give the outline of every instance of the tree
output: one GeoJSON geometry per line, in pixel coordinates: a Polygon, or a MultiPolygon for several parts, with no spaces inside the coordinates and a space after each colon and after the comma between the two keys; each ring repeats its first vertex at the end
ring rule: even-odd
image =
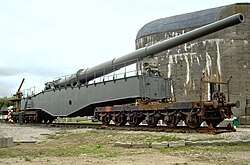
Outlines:
{"type": "Polygon", "coordinates": [[[3,107],[7,107],[11,105],[12,105],[10,101],[9,102],[9,98],[5,97],[1,98],[0,99],[0,109],[3,107]]]}

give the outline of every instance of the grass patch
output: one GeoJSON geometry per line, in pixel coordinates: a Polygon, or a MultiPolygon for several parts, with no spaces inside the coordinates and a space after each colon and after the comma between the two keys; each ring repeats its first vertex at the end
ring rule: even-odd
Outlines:
{"type": "Polygon", "coordinates": [[[233,152],[242,151],[240,152],[244,151],[242,152],[246,151],[250,151],[250,144],[242,144],[236,145],[226,144],[222,146],[206,146],[202,147],[196,146],[195,149],[199,149],[201,151],[219,152],[233,152]]]}
{"type": "Polygon", "coordinates": [[[186,140],[186,138],[181,138],[174,136],[160,136],[160,137],[156,139],[156,142],[170,141],[177,141],[182,140],[186,140]]]}
{"type": "Polygon", "coordinates": [[[204,139],[205,138],[199,139],[194,140],[196,141],[210,141],[221,140],[225,140],[221,137],[211,137],[204,139]]]}
{"type": "Polygon", "coordinates": [[[64,135],[67,134],[67,131],[63,130],[65,131],[61,131],[54,133],[56,134],[52,134],[48,135],[48,137],[46,138],[51,139],[58,139],[64,135]]]}
{"type": "Polygon", "coordinates": [[[236,158],[231,157],[238,152],[241,154],[249,153],[250,151],[250,144],[242,144],[238,145],[233,145],[213,146],[188,146],[172,148],[161,148],[157,149],[160,153],[173,156],[184,157],[188,155],[188,158],[195,162],[205,162],[213,164],[219,164],[217,163],[224,164],[244,164],[244,161],[236,158]]]}
{"type": "MultiPolygon", "coordinates": [[[[189,140],[184,138],[185,136],[178,137],[177,135],[170,135],[166,134],[162,135],[140,132],[127,132],[107,130],[88,130],[84,132],[75,132],[61,131],[57,132],[53,135],[50,135],[46,141],[39,143],[29,145],[21,144],[15,146],[10,149],[8,148],[0,148],[0,158],[13,157],[19,157],[23,159],[28,162],[32,161],[32,159],[40,157],[69,157],[73,156],[75,157],[83,155],[88,157],[99,158],[103,158],[128,156],[142,154],[153,153],[157,153],[176,156],[177,155],[184,156],[189,155],[190,158],[196,161],[205,161],[213,163],[211,159],[218,160],[219,162],[219,155],[226,153],[232,154],[237,151],[246,152],[250,152],[250,144],[238,145],[209,146],[197,146],[170,148],[161,148],[157,149],[147,148],[131,148],[113,147],[114,143],[118,141],[125,142],[157,142],[170,141],[189,140]]],[[[217,137],[209,140],[219,140],[217,137]]],[[[222,159],[227,162],[226,157],[222,159]]]]}
{"type": "Polygon", "coordinates": [[[4,148],[0,149],[0,157],[4,158],[5,157],[21,157],[25,158],[40,157],[46,156],[47,157],[59,157],[76,156],[84,154],[91,156],[108,157],[112,157],[117,155],[117,151],[112,149],[113,139],[111,143],[109,140],[112,136],[107,133],[101,133],[98,131],[88,131],[85,133],[79,133],[59,132],[54,135],[50,135],[47,141],[35,144],[30,145],[20,144],[14,147],[10,151],[8,148],[4,148]]]}

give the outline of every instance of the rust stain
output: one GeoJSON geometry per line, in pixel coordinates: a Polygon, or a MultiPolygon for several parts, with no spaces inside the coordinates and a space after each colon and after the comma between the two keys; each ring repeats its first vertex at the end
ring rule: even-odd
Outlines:
{"type": "Polygon", "coordinates": [[[105,108],[105,112],[110,112],[111,111],[111,107],[107,106],[105,108]]]}

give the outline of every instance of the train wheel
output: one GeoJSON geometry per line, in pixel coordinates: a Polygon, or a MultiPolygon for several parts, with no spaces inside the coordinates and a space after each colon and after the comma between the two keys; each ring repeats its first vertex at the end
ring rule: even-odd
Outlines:
{"type": "Polygon", "coordinates": [[[48,123],[48,119],[44,119],[43,122],[43,123],[47,124],[48,123]]]}
{"type": "Polygon", "coordinates": [[[176,115],[176,114],[172,115],[171,115],[167,118],[169,119],[164,122],[168,125],[167,126],[171,128],[176,126],[178,124],[179,120],[177,116],[176,115]]]}
{"type": "Polygon", "coordinates": [[[132,117],[131,116],[129,122],[128,120],[129,125],[133,127],[138,126],[142,121],[140,116],[139,118],[135,112],[132,117]]]}
{"type": "Polygon", "coordinates": [[[200,126],[201,122],[201,121],[198,115],[196,114],[192,114],[194,115],[190,115],[186,116],[185,120],[185,124],[189,127],[192,128],[196,128],[200,126]]]}
{"type": "Polygon", "coordinates": [[[52,119],[49,119],[49,124],[53,123],[54,119],[50,118],[52,119]]]}
{"type": "Polygon", "coordinates": [[[147,123],[149,127],[154,127],[158,124],[158,120],[155,116],[151,116],[147,119],[149,120],[146,120],[147,123]]]}
{"type": "Polygon", "coordinates": [[[13,122],[16,123],[18,122],[17,118],[13,118],[13,122]]]}
{"type": "Polygon", "coordinates": [[[42,123],[42,119],[39,117],[37,117],[36,122],[37,123],[41,124],[42,123]]]}
{"type": "Polygon", "coordinates": [[[26,123],[30,123],[30,119],[27,117],[25,120],[26,123]]]}
{"type": "Polygon", "coordinates": [[[217,120],[219,119],[215,120],[217,119],[213,120],[206,120],[206,122],[208,126],[212,126],[214,128],[223,120],[217,120]]]}
{"type": "Polygon", "coordinates": [[[126,116],[124,114],[120,114],[113,117],[113,122],[114,122],[116,126],[123,126],[127,123],[126,116]]]}
{"type": "Polygon", "coordinates": [[[107,113],[106,115],[102,116],[101,123],[102,121],[103,125],[108,126],[106,125],[110,125],[109,124],[111,120],[110,121],[110,117],[107,113]]]}

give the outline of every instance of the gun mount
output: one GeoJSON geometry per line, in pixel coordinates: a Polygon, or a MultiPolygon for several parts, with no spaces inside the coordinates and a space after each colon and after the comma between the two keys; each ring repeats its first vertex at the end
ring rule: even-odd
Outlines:
{"type": "Polygon", "coordinates": [[[25,78],[23,78],[19,87],[17,91],[13,96],[13,97],[9,99],[14,105],[14,111],[20,111],[21,105],[21,101],[23,93],[20,91],[23,84],[25,80],[25,78]]]}
{"type": "Polygon", "coordinates": [[[45,89],[55,88],[59,88],[69,86],[76,86],[76,85],[80,86],[94,79],[113,72],[131,64],[135,63],[139,60],[141,60],[146,57],[154,55],[161,52],[193,40],[226,28],[240,23],[244,21],[244,18],[242,14],[238,13],[238,14],[233,15],[223,19],[188,32],[173,38],[165,40],[159,43],[139,49],[133,52],[118,58],[115,58],[109,61],[103,63],[91,68],[86,69],[82,69],[71,75],[62,79],[63,78],[50,82],[45,83],[45,89]]]}

